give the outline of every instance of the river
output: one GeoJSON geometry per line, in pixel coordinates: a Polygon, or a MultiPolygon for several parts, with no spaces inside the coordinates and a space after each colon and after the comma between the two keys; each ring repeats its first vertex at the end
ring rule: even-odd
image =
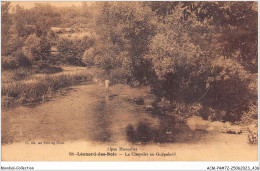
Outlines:
{"type": "Polygon", "coordinates": [[[82,160],[154,160],[187,161],[203,161],[226,160],[231,161],[244,160],[257,160],[257,153],[258,147],[253,145],[248,144],[245,135],[235,135],[221,134],[211,135],[204,132],[189,132],[187,127],[183,127],[183,133],[178,133],[177,137],[173,135],[174,126],[174,121],[169,117],[155,116],[145,110],[143,105],[138,105],[129,100],[129,94],[136,94],[149,97],[149,90],[132,89],[123,85],[112,86],[110,91],[106,92],[103,85],[94,82],[69,88],[65,95],[41,104],[26,106],[20,106],[9,109],[2,109],[2,160],[39,160],[43,161],[82,160]],[[78,153],[112,152],[116,152],[117,156],[106,157],[74,155],[78,153]],[[121,147],[127,148],[126,152],[133,153],[130,156],[126,156],[125,151],[119,151],[121,147]],[[156,152],[166,154],[176,154],[169,156],[157,156],[156,152]],[[141,155],[152,152],[155,156],[151,156],[141,155]],[[135,156],[135,153],[140,155],[135,156]]]}

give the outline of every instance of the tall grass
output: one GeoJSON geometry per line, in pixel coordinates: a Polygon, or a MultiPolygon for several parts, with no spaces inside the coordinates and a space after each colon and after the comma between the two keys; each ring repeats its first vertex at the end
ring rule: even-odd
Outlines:
{"type": "Polygon", "coordinates": [[[40,101],[43,101],[53,97],[55,93],[56,92],[66,87],[67,87],[78,84],[85,81],[89,81],[92,80],[92,74],[88,72],[84,71],[78,71],[80,72],[66,73],[62,73],[51,75],[43,75],[39,77],[37,77],[31,80],[17,81],[9,83],[2,84],[2,93],[1,91],[2,99],[2,106],[4,107],[8,107],[12,106],[16,104],[22,104],[40,101]]]}

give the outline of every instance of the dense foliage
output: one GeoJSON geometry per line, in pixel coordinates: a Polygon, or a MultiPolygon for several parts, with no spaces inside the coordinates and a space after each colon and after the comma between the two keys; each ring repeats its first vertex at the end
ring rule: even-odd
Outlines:
{"type": "MultiPolygon", "coordinates": [[[[43,61],[47,62],[53,61],[61,65],[83,65],[100,67],[115,77],[131,85],[150,85],[158,98],[157,106],[163,108],[165,113],[175,112],[182,108],[190,109],[194,106],[200,106],[196,113],[207,119],[229,121],[237,121],[248,113],[257,113],[257,99],[256,76],[258,67],[257,48],[257,2],[205,2],[201,1],[187,2],[168,1],[166,2],[97,2],[90,6],[85,3],[80,7],[57,8],[46,4],[36,4],[31,10],[16,6],[13,14],[9,13],[10,9],[10,2],[1,2],[2,14],[2,69],[10,69],[33,65],[43,61]],[[92,36],[80,36],[84,33],[81,29],[88,32],[92,36]],[[54,46],[58,51],[51,53],[54,46]],[[21,58],[25,60],[25,64],[21,64],[21,58]],[[55,31],[54,27],[61,28],[55,31]],[[76,37],[71,35],[79,33],[76,37]]],[[[186,114],[193,113],[185,110],[186,114]]]]}
{"type": "Polygon", "coordinates": [[[254,75],[257,71],[257,12],[254,2],[130,2],[126,3],[120,2],[102,2],[96,4],[97,12],[95,13],[96,21],[96,32],[103,43],[96,43],[97,53],[102,55],[97,57],[99,64],[107,70],[115,68],[121,67],[126,75],[130,83],[136,81],[140,84],[150,84],[157,95],[159,99],[165,99],[159,103],[166,108],[162,103],[166,103],[171,109],[165,112],[172,113],[176,107],[176,103],[181,104],[191,105],[199,103],[202,107],[198,113],[204,117],[212,120],[235,121],[240,120],[243,113],[250,111],[252,103],[256,104],[257,95],[255,91],[253,92],[249,85],[254,80],[254,75]]]}

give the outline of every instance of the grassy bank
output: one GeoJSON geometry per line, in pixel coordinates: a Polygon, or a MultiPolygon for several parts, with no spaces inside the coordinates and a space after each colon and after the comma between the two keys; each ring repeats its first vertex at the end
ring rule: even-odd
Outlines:
{"type": "Polygon", "coordinates": [[[92,74],[85,70],[78,70],[80,71],[67,72],[48,75],[49,74],[45,74],[30,76],[31,79],[25,79],[18,81],[10,81],[3,83],[5,81],[2,81],[2,93],[1,91],[2,99],[2,104],[1,102],[2,107],[10,107],[19,104],[24,104],[42,101],[48,100],[54,96],[56,92],[60,91],[64,88],[82,83],[82,82],[92,80],[92,74]]]}

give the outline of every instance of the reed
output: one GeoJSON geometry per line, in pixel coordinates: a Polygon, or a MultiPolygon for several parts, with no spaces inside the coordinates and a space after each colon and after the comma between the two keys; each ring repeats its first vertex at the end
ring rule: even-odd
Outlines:
{"type": "Polygon", "coordinates": [[[55,95],[56,92],[58,92],[64,88],[82,83],[83,82],[92,80],[93,77],[91,73],[86,71],[74,71],[76,72],[66,73],[60,73],[56,74],[48,75],[47,74],[39,76],[29,80],[26,80],[10,82],[2,84],[2,89],[1,93],[2,97],[2,107],[10,107],[16,104],[23,104],[41,101],[47,100],[51,98],[55,95]]]}

